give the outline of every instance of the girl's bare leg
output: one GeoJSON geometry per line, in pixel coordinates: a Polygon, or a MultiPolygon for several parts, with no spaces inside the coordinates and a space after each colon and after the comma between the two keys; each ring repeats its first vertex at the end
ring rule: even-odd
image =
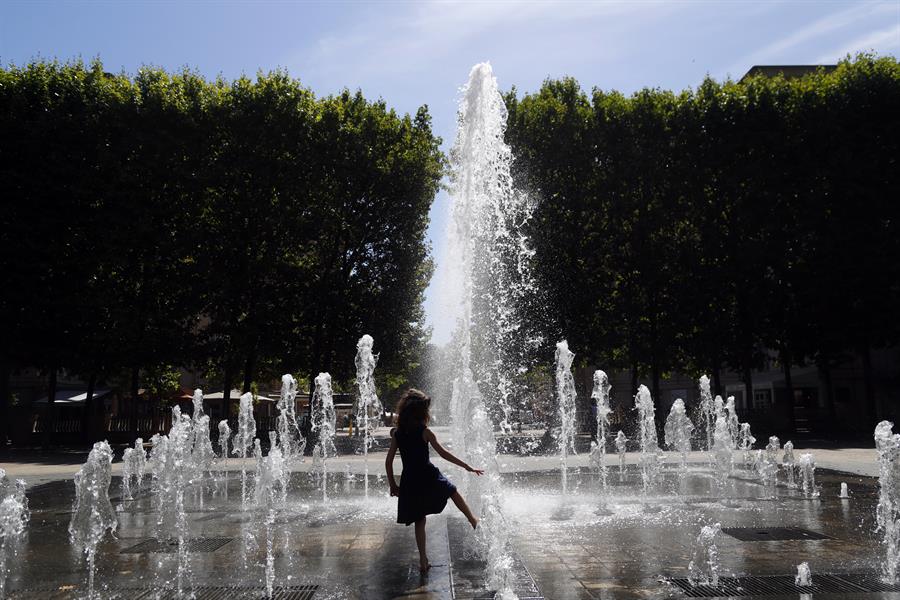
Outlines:
{"type": "Polygon", "coordinates": [[[430,568],[426,552],[426,534],[425,532],[426,518],[424,517],[415,523],[415,533],[416,541],[420,557],[420,571],[424,573],[430,568]]]}
{"type": "Polygon", "coordinates": [[[474,516],[462,496],[461,496],[457,490],[451,497],[454,503],[457,507],[465,516],[474,529],[477,528],[478,520],[474,516]]]}

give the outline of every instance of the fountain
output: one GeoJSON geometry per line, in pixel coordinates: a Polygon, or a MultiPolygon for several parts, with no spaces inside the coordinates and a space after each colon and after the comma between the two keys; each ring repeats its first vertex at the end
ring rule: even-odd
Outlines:
{"type": "MultiPolygon", "coordinates": [[[[287,491],[286,486],[286,476],[285,460],[280,447],[276,445],[271,447],[267,456],[263,458],[258,439],[254,441],[254,453],[257,459],[257,468],[254,478],[254,506],[258,509],[256,514],[262,519],[261,527],[255,528],[265,535],[266,556],[265,561],[265,582],[267,598],[273,597],[275,575],[274,548],[276,509],[278,505],[284,505],[287,491]]],[[[255,541],[253,545],[258,545],[255,541]]]]}
{"type": "Polygon", "coordinates": [[[883,532],[883,541],[885,556],[882,566],[883,581],[892,584],[898,583],[898,568],[900,568],[900,434],[893,433],[893,423],[889,421],[882,421],[876,426],[874,435],[879,464],[879,493],[876,511],[876,532],[883,532]]]}
{"type": "Polygon", "coordinates": [[[652,506],[648,504],[648,491],[657,485],[664,456],[658,446],[655,418],[655,409],[649,389],[645,385],[641,385],[635,398],[636,404],[635,408],[639,414],[640,437],[639,441],[641,454],[640,459],[642,478],[642,503],[646,512],[654,512],[659,510],[660,506],[652,506]]]}
{"type": "Polygon", "coordinates": [[[364,457],[364,481],[365,497],[368,498],[368,478],[369,474],[368,453],[374,442],[374,431],[380,423],[383,411],[382,405],[376,394],[374,378],[374,370],[379,356],[373,352],[374,339],[368,335],[362,335],[357,344],[357,352],[355,360],[359,397],[357,407],[357,424],[362,436],[362,450],[364,457]]]}
{"type": "Polygon", "coordinates": [[[86,462],[76,474],[74,480],[76,494],[71,518],[68,528],[70,542],[85,555],[88,565],[88,599],[94,598],[94,578],[96,570],[95,558],[98,545],[107,532],[114,533],[118,524],[116,515],[110,502],[108,490],[111,481],[113,454],[112,450],[106,441],[94,443],[86,462]]]}
{"type": "Polygon", "coordinates": [[[850,497],[848,486],[847,482],[840,482],[840,488],[839,499],[849,499],[850,497]]]}
{"type": "Polygon", "coordinates": [[[615,444],[616,450],[619,456],[619,477],[620,481],[625,481],[625,471],[627,447],[628,438],[625,436],[624,432],[620,430],[615,439],[615,444]]]}
{"type": "Polygon", "coordinates": [[[734,444],[730,434],[727,419],[723,411],[717,415],[715,425],[713,451],[715,462],[715,475],[718,488],[722,502],[728,504],[728,482],[733,470],[733,458],[734,444]]]}
{"type": "Polygon", "coordinates": [[[611,512],[607,507],[608,490],[607,473],[605,459],[607,445],[606,434],[606,429],[609,424],[609,415],[612,411],[609,401],[611,385],[605,372],[601,370],[596,370],[593,375],[593,387],[591,397],[596,401],[596,431],[597,441],[592,449],[594,460],[600,476],[601,490],[600,504],[597,510],[597,514],[605,515],[611,512]]]}
{"type": "Polygon", "coordinates": [[[812,586],[811,571],[808,562],[802,562],[797,567],[797,574],[795,577],[795,585],[802,587],[807,587],[812,586]]]}
{"type": "Polygon", "coordinates": [[[682,472],[687,471],[687,453],[691,451],[691,438],[693,433],[694,427],[687,414],[683,400],[679,398],[674,401],[664,427],[665,439],[666,445],[672,450],[679,452],[681,457],[680,466],[682,472]]]}
{"type": "Polygon", "coordinates": [[[555,360],[556,364],[555,375],[558,411],[560,421],[559,438],[560,465],[563,497],[567,495],[567,481],[568,459],[569,453],[576,454],[575,447],[575,403],[576,393],[574,381],[571,369],[575,354],[570,351],[566,340],[562,340],[556,344],[555,360]]]}
{"type": "Polygon", "coordinates": [[[768,450],[764,454],[763,450],[758,450],[755,465],[758,476],[766,491],[766,495],[761,499],[775,499],[777,496],[777,475],[778,465],[776,461],[768,450]]]}
{"type": "Polygon", "coordinates": [[[752,449],[757,439],[752,435],[751,428],[749,423],[742,423],[740,426],[740,437],[739,448],[743,454],[743,460],[745,468],[751,468],[753,459],[752,453],[752,449]]]}
{"type": "Polygon", "coordinates": [[[726,401],[724,407],[730,436],[735,444],[736,444],[739,439],[740,433],[740,425],[735,406],[735,400],[734,396],[729,396],[726,401]]]}
{"type": "Polygon", "coordinates": [[[795,462],[794,447],[792,441],[787,441],[783,447],[784,452],[782,462],[784,468],[786,472],[786,483],[788,488],[793,489],[797,487],[795,480],[795,462]]]}
{"type": "Polygon", "coordinates": [[[721,530],[720,524],[716,523],[712,525],[703,526],[693,546],[692,557],[688,565],[689,579],[695,585],[700,584],[714,587],[718,586],[719,576],[719,559],[716,539],[721,530]]]}
{"type": "Polygon", "coordinates": [[[333,401],[331,381],[331,376],[327,373],[320,373],[315,379],[315,390],[312,405],[313,416],[312,425],[312,431],[317,432],[318,439],[313,451],[313,456],[317,466],[320,470],[321,482],[321,487],[323,494],[323,501],[327,501],[327,459],[336,455],[334,440],[336,425],[336,416],[333,401]]]}
{"type": "Polygon", "coordinates": [[[296,414],[296,405],[297,383],[295,378],[289,374],[283,374],[279,399],[276,406],[279,413],[276,422],[278,442],[284,459],[288,464],[303,457],[307,442],[301,431],[296,414]]]}
{"type": "Polygon", "coordinates": [[[240,398],[238,425],[238,429],[234,436],[232,453],[241,458],[241,491],[242,505],[246,507],[247,498],[246,481],[246,460],[248,451],[253,445],[256,433],[256,424],[253,412],[253,397],[251,393],[245,393],[240,398]]]}
{"type": "Polygon", "coordinates": [[[25,535],[30,517],[27,498],[25,492],[25,482],[21,479],[11,484],[4,470],[0,468],[0,600],[5,599],[6,583],[9,573],[9,566],[17,557],[19,544],[25,535]]]}
{"type": "Polygon", "coordinates": [[[701,417],[701,421],[705,429],[707,445],[706,450],[712,453],[713,446],[716,415],[710,388],[710,381],[708,376],[704,375],[699,378],[700,400],[699,408],[701,417]]]}
{"type": "Polygon", "coordinates": [[[485,481],[464,482],[468,497],[474,497],[469,485],[481,490],[481,533],[491,586],[504,594],[509,590],[509,559],[502,508],[502,488],[495,467],[496,443],[491,415],[496,415],[501,432],[508,432],[513,383],[522,372],[526,349],[536,347],[541,340],[526,334],[519,307],[535,292],[529,266],[532,253],[522,226],[530,219],[533,203],[513,188],[510,172],[511,151],[504,141],[507,111],[489,63],[473,66],[467,84],[461,89],[457,137],[451,153],[451,175],[452,217],[448,245],[450,271],[443,280],[451,284],[444,289],[446,307],[458,318],[452,348],[451,440],[454,448],[468,463],[485,465],[485,481]],[[482,412],[486,418],[481,431],[472,431],[472,425],[482,412]],[[486,463],[476,462],[483,457],[492,457],[486,463]],[[485,405],[488,399],[492,403],[490,414],[485,405]]]}
{"type": "Polygon", "coordinates": [[[806,453],[800,455],[798,465],[801,475],[801,488],[804,495],[808,498],[819,498],[819,492],[816,487],[815,480],[815,461],[812,454],[806,453]]]}

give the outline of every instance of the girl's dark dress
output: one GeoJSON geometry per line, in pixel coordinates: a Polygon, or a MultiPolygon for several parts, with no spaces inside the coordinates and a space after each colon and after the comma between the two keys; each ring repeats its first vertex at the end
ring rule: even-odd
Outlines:
{"type": "Polygon", "coordinates": [[[403,468],[399,485],[398,513],[397,522],[409,525],[423,518],[427,515],[441,513],[445,507],[449,498],[456,492],[456,487],[430,462],[428,444],[423,437],[425,426],[420,425],[407,432],[399,428],[393,429],[391,433],[396,440],[403,464],[403,468]]]}

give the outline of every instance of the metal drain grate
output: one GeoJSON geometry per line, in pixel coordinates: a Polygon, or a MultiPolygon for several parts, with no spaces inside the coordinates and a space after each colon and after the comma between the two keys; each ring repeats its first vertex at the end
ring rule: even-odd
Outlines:
{"type": "Polygon", "coordinates": [[[780,541],[803,540],[817,540],[834,539],[821,533],[794,527],[762,527],[758,528],[744,527],[736,527],[732,528],[722,528],[722,532],[741,541],[780,541]]]}
{"type": "MultiPolygon", "coordinates": [[[[143,541],[133,546],[124,549],[120,551],[121,554],[132,553],[173,553],[178,551],[178,543],[174,540],[160,540],[151,538],[143,541]]],[[[207,538],[195,538],[188,540],[186,544],[188,552],[197,553],[209,553],[214,552],[234,539],[227,537],[209,537],[207,538]]]]}
{"type": "Polygon", "coordinates": [[[876,574],[843,574],[839,575],[821,574],[812,574],[812,586],[797,586],[793,575],[730,577],[720,577],[716,586],[691,583],[687,578],[673,578],[666,581],[676,586],[689,597],[707,598],[727,596],[760,596],[810,594],[853,594],[887,592],[900,592],[900,586],[882,583],[876,574]]]}
{"type": "MultiPolygon", "coordinates": [[[[190,590],[196,600],[269,600],[264,586],[240,587],[216,586],[197,586],[190,590]]],[[[133,600],[175,600],[181,598],[176,590],[147,587],[111,587],[103,591],[105,597],[133,600]]],[[[8,600],[73,600],[81,597],[82,591],[73,586],[66,586],[62,588],[33,588],[9,592],[8,600]]],[[[318,585],[300,585],[298,586],[275,586],[270,600],[313,600],[318,585]]]]}

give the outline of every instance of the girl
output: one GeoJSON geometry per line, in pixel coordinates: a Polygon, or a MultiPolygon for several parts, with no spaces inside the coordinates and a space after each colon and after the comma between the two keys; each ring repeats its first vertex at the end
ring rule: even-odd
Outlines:
{"type": "Polygon", "coordinates": [[[429,411],[431,399],[419,390],[409,389],[400,400],[397,408],[396,427],[391,430],[391,443],[385,462],[391,496],[398,496],[398,522],[408,525],[415,522],[415,536],[420,558],[420,571],[424,573],[430,568],[426,553],[425,527],[427,514],[437,514],[442,512],[449,498],[466,517],[474,529],[478,522],[454,485],[430,462],[428,444],[430,443],[442,458],[480,476],[484,472],[479,469],[474,469],[442,447],[431,430],[427,426],[430,419],[429,411]],[[393,471],[393,460],[399,447],[403,468],[400,485],[396,484],[393,471]]]}

